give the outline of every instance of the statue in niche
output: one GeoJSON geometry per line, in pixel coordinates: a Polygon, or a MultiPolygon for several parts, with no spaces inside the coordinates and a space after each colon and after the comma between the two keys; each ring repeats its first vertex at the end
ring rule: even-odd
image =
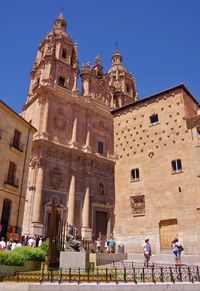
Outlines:
{"type": "Polygon", "coordinates": [[[80,241],[76,239],[77,232],[77,228],[73,225],[69,224],[67,230],[66,235],[65,250],[70,251],[72,251],[81,252],[79,251],[83,250],[81,246],[81,241],[80,241]]]}

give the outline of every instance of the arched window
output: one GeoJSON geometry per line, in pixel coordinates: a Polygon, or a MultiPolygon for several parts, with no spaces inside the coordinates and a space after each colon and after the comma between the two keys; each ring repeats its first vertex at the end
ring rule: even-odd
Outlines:
{"type": "Polygon", "coordinates": [[[140,180],[139,171],[139,169],[137,168],[133,169],[131,171],[131,182],[135,182],[140,180]]]}
{"type": "Polygon", "coordinates": [[[99,185],[99,195],[104,195],[104,186],[101,182],[99,185]]]}
{"type": "Polygon", "coordinates": [[[3,204],[3,206],[1,218],[1,224],[7,226],[9,223],[10,217],[11,207],[12,201],[8,199],[4,199],[3,204]]]}

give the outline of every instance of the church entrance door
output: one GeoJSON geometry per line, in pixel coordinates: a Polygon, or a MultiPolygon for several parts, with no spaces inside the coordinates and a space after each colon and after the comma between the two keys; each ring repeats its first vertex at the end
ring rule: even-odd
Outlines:
{"type": "Polygon", "coordinates": [[[100,237],[102,241],[103,240],[106,239],[107,233],[107,227],[108,219],[107,214],[108,216],[107,212],[101,211],[96,211],[96,221],[95,238],[96,238],[100,237]]]}

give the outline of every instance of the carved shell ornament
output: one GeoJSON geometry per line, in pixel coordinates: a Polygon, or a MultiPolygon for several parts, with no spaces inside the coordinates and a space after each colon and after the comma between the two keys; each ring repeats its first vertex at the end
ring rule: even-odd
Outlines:
{"type": "Polygon", "coordinates": [[[54,117],[53,119],[54,123],[55,130],[56,129],[62,130],[65,129],[66,125],[67,124],[65,115],[63,111],[62,110],[58,110],[58,111],[54,117]]]}
{"type": "Polygon", "coordinates": [[[148,155],[151,159],[152,157],[153,159],[154,153],[153,151],[149,151],[148,155]]]}

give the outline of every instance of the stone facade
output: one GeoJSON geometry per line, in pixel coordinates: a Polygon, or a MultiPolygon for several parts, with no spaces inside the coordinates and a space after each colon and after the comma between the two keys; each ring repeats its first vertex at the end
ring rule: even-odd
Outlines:
{"type": "Polygon", "coordinates": [[[114,141],[115,152],[117,156],[115,168],[115,214],[115,239],[120,243],[124,243],[126,252],[136,252],[141,253],[141,247],[145,237],[149,238],[152,245],[153,253],[165,253],[171,251],[171,242],[176,236],[184,243],[185,254],[200,254],[198,245],[200,238],[200,192],[199,188],[200,158],[200,117],[198,113],[198,103],[184,85],[181,85],[113,111],[115,132],[114,141]]]}
{"type": "Polygon", "coordinates": [[[34,125],[38,130],[34,137],[29,173],[27,199],[23,229],[24,234],[39,234],[48,235],[50,227],[51,198],[55,198],[58,211],[57,229],[66,223],[75,224],[81,237],[89,239],[100,237],[104,239],[112,234],[117,242],[125,245],[125,252],[141,252],[141,246],[146,236],[150,238],[154,253],[170,252],[172,238],[178,237],[183,242],[186,254],[199,254],[200,227],[198,222],[200,218],[199,178],[200,176],[199,149],[200,119],[198,113],[198,103],[183,84],[139,101],[134,78],[126,69],[117,48],[114,52],[110,69],[105,73],[99,56],[97,56],[94,65],[84,64],[80,72],[77,46],[67,32],[67,24],[62,13],[55,21],[52,29],[40,44],[37,56],[32,68],[30,88],[23,110],[23,117],[34,125]],[[82,83],[82,93],[78,92],[78,79],[79,75],[82,83]]]}
{"type": "Polygon", "coordinates": [[[62,13],[55,21],[51,31],[39,45],[38,53],[31,72],[31,80],[29,93],[23,109],[23,117],[34,125],[38,130],[34,136],[28,183],[27,202],[23,230],[24,234],[49,234],[50,222],[51,198],[55,198],[58,211],[58,227],[66,223],[75,224],[79,233],[83,238],[102,237],[108,237],[113,233],[114,201],[114,164],[115,160],[113,148],[113,119],[109,109],[122,106],[137,100],[137,92],[133,76],[128,73],[123,64],[121,55],[117,49],[112,57],[112,64],[108,73],[104,74],[99,55],[93,67],[88,63],[83,65],[81,73],[79,69],[77,46],[66,31],[67,25],[62,13]],[[79,72],[82,80],[82,94],[78,92],[78,80],[79,72]]]}
{"type": "Polygon", "coordinates": [[[26,192],[27,188],[27,183],[29,163],[33,134],[37,131],[34,127],[26,121],[0,100],[0,166],[0,237],[5,236],[3,237],[12,238],[17,237],[21,234],[26,192]]]}

